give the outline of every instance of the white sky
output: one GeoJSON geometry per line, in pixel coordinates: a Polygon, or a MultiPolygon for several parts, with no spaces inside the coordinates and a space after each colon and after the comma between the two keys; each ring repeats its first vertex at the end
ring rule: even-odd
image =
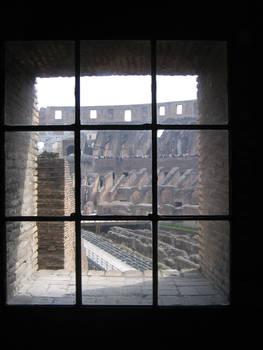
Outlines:
{"type": "MultiPolygon", "coordinates": [[[[122,105],[151,103],[151,76],[100,76],[98,77],[82,77],[80,83],[80,94],[81,106],[118,105],[122,105]]],[[[39,108],[50,106],[74,106],[74,78],[61,78],[37,78],[37,85],[38,104],[39,108]]],[[[197,76],[157,76],[157,102],[165,102],[186,100],[197,99],[197,84],[196,80],[197,76]]]]}

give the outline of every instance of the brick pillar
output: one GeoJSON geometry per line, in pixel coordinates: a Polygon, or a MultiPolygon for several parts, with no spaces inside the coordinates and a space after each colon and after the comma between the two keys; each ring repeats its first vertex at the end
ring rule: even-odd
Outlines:
{"type": "MultiPolygon", "coordinates": [[[[56,158],[52,159],[38,157],[38,162],[38,215],[48,215],[52,216],[61,215],[69,215],[75,211],[74,196],[68,163],[63,159],[56,158]]],[[[39,269],[74,269],[75,243],[75,230],[73,222],[65,222],[38,222],[38,265],[39,269]]]]}

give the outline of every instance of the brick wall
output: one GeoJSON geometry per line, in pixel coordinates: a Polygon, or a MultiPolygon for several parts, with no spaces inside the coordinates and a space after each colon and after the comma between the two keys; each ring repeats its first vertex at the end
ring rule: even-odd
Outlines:
{"type": "MultiPolygon", "coordinates": [[[[228,214],[229,208],[228,206],[229,202],[228,183],[229,179],[228,172],[228,135],[227,131],[221,130],[212,131],[207,130],[199,132],[199,171],[200,181],[199,204],[199,213],[202,215],[224,215],[228,214]]],[[[198,100],[199,122],[206,124],[223,124],[227,122],[226,59],[224,50],[217,50],[213,55],[203,71],[198,78],[198,100]]],[[[228,296],[229,294],[229,233],[229,224],[225,222],[200,221],[200,240],[199,245],[200,265],[203,273],[228,296]]]]}
{"type": "MultiPolygon", "coordinates": [[[[27,215],[34,216],[37,212],[36,200],[37,194],[37,149],[36,145],[37,133],[29,132],[11,132],[5,134],[6,185],[5,189],[6,195],[6,201],[5,206],[6,214],[11,216],[20,215],[27,215]]],[[[9,222],[6,227],[7,229],[7,240],[6,244],[7,254],[7,292],[9,298],[18,291],[37,269],[37,229],[36,222],[9,222]]],[[[34,78],[30,72],[25,70],[22,65],[7,53],[6,65],[5,116],[5,122],[8,124],[26,124],[28,125],[37,124],[38,118],[38,112],[36,106],[36,101],[34,83],[34,78]]]]}
{"type": "MultiPolygon", "coordinates": [[[[38,215],[42,215],[53,216],[57,215],[68,216],[75,212],[75,200],[71,175],[68,162],[62,158],[57,158],[51,159],[38,157],[38,215]]],[[[38,222],[38,265],[39,269],[60,269],[75,270],[75,223],[70,221],[61,222],[38,222]]],[[[87,260],[84,253],[84,247],[82,247],[82,270],[87,271],[88,267],[87,260]]]]}
{"type": "MultiPolygon", "coordinates": [[[[68,163],[63,159],[51,159],[38,157],[38,162],[38,215],[56,216],[65,215],[69,215],[75,211],[74,198],[68,163]]],[[[73,222],[38,222],[38,263],[39,269],[62,269],[66,268],[70,269],[74,268],[74,264],[75,230],[73,222]]]]}

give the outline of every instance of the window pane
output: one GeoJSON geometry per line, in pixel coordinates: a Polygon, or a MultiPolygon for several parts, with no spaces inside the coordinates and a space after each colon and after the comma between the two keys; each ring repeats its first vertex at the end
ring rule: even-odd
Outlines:
{"type": "Polygon", "coordinates": [[[152,212],[151,159],[151,132],[147,131],[137,131],[130,130],[126,131],[85,131],[81,132],[82,155],[81,160],[81,199],[82,213],[88,215],[146,215],[152,212]]]}
{"type": "Polygon", "coordinates": [[[99,223],[87,221],[82,223],[82,242],[86,256],[86,260],[82,265],[82,296],[83,304],[96,305],[152,305],[152,231],[150,222],[109,222],[99,223]]]}
{"type": "Polygon", "coordinates": [[[8,222],[6,226],[7,232],[7,284],[8,304],[75,304],[75,226],[74,222],[26,222],[21,221],[19,222],[8,222]]]}
{"type": "Polygon", "coordinates": [[[72,132],[67,132],[59,131],[53,132],[48,131],[44,132],[7,132],[6,135],[6,198],[6,216],[15,216],[24,215],[28,216],[41,215],[69,215],[75,212],[74,195],[74,140],[72,132]]]}
{"type": "Polygon", "coordinates": [[[211,221],[161,221],[158,227],[158,264],[159,268],[158,275],[159,286],[158,293],[158,301],[160,305],[201,305],[228,304],[229,292],[229,222],[211,221]]]}
{"type": "Polygon", "coordinates": [[[228,172],[228,132],[226,131],[168,130],[160,131],[157,139],[158,145],[158,199],[159,213],[162,215],[228,215],[228,183],[229,179],[228,172]]]}
{"type": "Polygon", "coordinates": [[[75,98],[74,89],[75,85],[74,58],[74,42],[68,41],[34,41],[30,42],[13,42],[7,43],[6,49],[6,87],[5,122],[12,125],[63,124],[73,124],[75,119],[74,114],[75,98]]]}
{"type": "Polygon", "coordinates": [[[81,120],[83,124],[134,124],[149,123],[151,120],[151,74],[150,41],[118,40],[100,40],[98,41],[81,41],[81,67],[80,90],[81,120]]]}
{"type": "Polygon", "coordinates": [[[167,113],[159,113],[157,117],[158,123],[163,124],[225,124],[228,122],[227,109],[227,62],[226,43],[218,41],[184,41],[162,40],[157,42],[157,103],[165,107],[167,113]]]}

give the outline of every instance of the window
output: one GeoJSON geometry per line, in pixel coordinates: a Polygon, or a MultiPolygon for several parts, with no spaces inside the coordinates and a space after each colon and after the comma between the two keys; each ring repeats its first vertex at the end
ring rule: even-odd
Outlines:
{"type": "Polygon", "coordinates": [[[178,114],[182,114],[182,105],[180,104],[181,105],[177,105],[176,108],[176,113],[178,114]]]}
{"type": "Polygon", "coordinates": [[[109,110],[108,108],[108,113],[109,119],[112,119],[114,115],[114,111],[111,107],[109,110]]]}
{"type": "Polygon", "coordinates": [[[125,110],[124,119],[126,122],[130,122],[131,120],[131,110],[125,110]]]}
{"type": "Polygon", "coordinates": [[[97,117],[97,111],[95,110],[90,110],[90,119],[96,119],[97,117]]]}
{"type": "Polygon", "coordinates": [[[59,119],[58,120],[62,119],[62,111],[60,110],[55,110],[55,119],[59,119]]]}
{"type": "Polygon", "coordinates": [[[159,109],[159,115],[161,116],[165,116],[165,106],[160,106],[159,109]]]}
{"type": "MultiPolygon", "coordinates": [[[[226,94],[226,46],[224,42],[209,42],[202,46],[202,42],[188,41],[102,41],[7,43],[6,63],[8,67],[6,77],[5,121],[4,125],[6,156],[4,192],[6,206],[3,215],[5,221],[6,263],[7,278],[2,281],[7,283],[3,296],[7,304],[27,304],[31,303],[40,304],[67,304],[75,307],[95,305],[127,306],[138,305],[144,306],[225,305],[229,303],[229,245],[230,229],[228,145],[229,137],[226,94]],[[75,122],[67,125],[58,122],[62,117],[62,110],[55,110],[56,125],[39,125],[37,109],[31,107],[32,115],[25,113],[34,99],[28,96],[33,78],[45,75],[74,76],[73,105],[70,109],[75,122]],[[166,118],[162,125],[158,123],[159,89],[158,76],[173,77],[178,92],[182,83],[175,82],[177,75],[189,77],[189,71],[199,83],[199,118],[190,114],[185,118],[166,118]],[[85,119],[81,96],[90,85],[102,92],[105,87],[111,100],[105,100],[105,117],[98,123],[85,119]],[[28,86],[17,80],[16,72],[25,68],[28,86]],[[141,105],[142,116],[131,117],[131,104],[141,105]],[[143,98],[131,103],[131,99],[143,85],[143,98]],[[31,58],[37,55],[47,58],[45,67],[31,58]],[[43,132],[50,132],[47,144],[38,141],[43,132]],[[52,140],[58,131],[64,131],[64,136],[54,144],[52,140]],[[115,99],[117,94],[110,94],[116,90],[124,92],[122,101],[115,99]],[[220,56],[212,54],[207,56],[207,46],[213,53],[221,52],[220,56]],[[195,52],[195,62],[191,65],[191,54],[195,52]],[[214,78],[212,89],[207,76],[214,78]],[[23,60],[15,59],[18,51],[23,60]],[[50,58],[51,52],[60,54],[50,58]],[[207,68],[203,77],[203,64],[207,68]],[[15,97],[20,103],[12,103],[15,97]],[[130,60],[135,54],[138,59],[130,60]],[[108,64],[104,58],[109,56],[108,64]],[[16,108],[22,108],[18,114],[16,108]]],[[[87,106],[99,106],[91,102],[91,94],[86,94],[87,106]]],[[[90,119],[97,119],[97,109],[90,109],[90,119]]],[[[165,106],[159,106],[159,116],[165,116],[165,106]]],[[[182,115],[182,104],[178,104],[175,112],[182,115]]],[[[196,103],[195,99],[187,97],[188,104],[196,103]]],[[[183,100],[174,96],[173,104],[183,100]]]]}

